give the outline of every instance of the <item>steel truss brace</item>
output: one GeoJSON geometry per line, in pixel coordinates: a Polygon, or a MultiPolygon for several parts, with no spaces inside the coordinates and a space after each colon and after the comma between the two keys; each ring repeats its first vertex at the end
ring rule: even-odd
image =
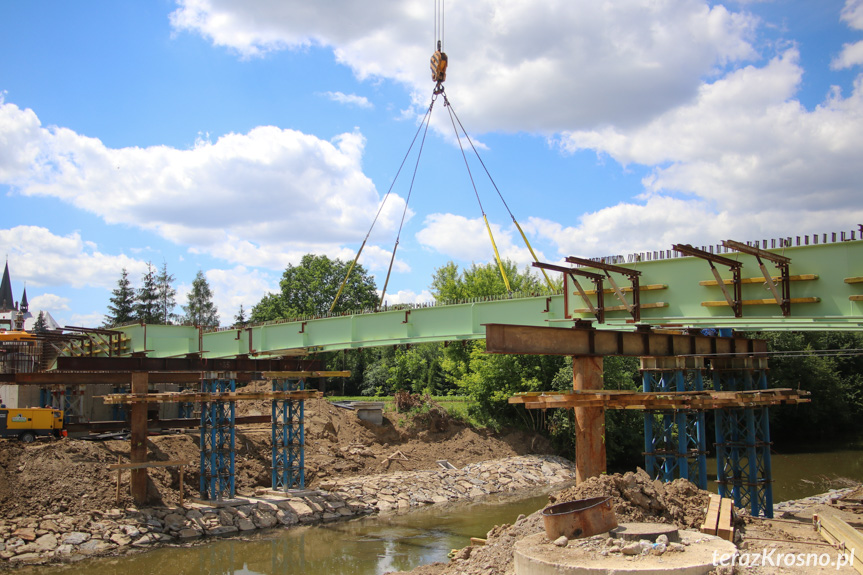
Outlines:
{"type": "Polygon", "coordinates": [[[735,317],[739,318],[742,317],[742,290],[741,273],[742,263],[738,261],[708,252],[694,247],[688,244],[674,244],[673,249],[683,254],[703,259],[707,261],[721,291],[727,302],[732,309],[735,317]],[[732,281],[734,296],[730,295],[725,285],[725,280],[722,279],[713,263],[728,266],[732,273],[732,281]]]}
{"type": "MultiPolygon", "coordinates": [[[[604,276],[575,268],[571,268],[538,262],[532,262],[533,266],[541,269],[561,272],[572,281],[585,305],[596,318],[599,323],[604,323],[605,317],[604,297],[603,284],[604,276]],[[594,283],[597,299],[597,303],[594,307],[587,294],[578,281],[576,276],[581,276],[589,279],[594,283]]],[[[570,307],[568,304],[569,290],[564,289],[564,294],[566,318],[570,318],[570,307]]]]}
{"type": "Polygon", "coordinates": [[[725,247],[754,256],[758,262],[761,271],[765,279],[765,283],[771,291],[784,316],[789,316],[791,300],[790,295],[790,279],[789,266],[791,259],[787,257],[778,255],[743,243],[730,240],[726,240],[722,242],[725,247]],[[762,261],[762,258],[773,262],[780,271],[781,277],[781,294],[766,267],[762,261]]]}
{"type": "Polygon", "coordinates": [[[632,316],[634,322],[640,321],[640,314],[641,310],[640,301],[640,296],[639,279],[641,272],[630,269],[578,257],[570,256],[566,258],[566,262],[582,266],[602,270],[612,287],[616,296],[632,316]],[[620,274],[626,277],[630,280],[633,297],[633,302],[630,304],[622,290],[617,284],[611,275],[612,272],[620,274]]]}

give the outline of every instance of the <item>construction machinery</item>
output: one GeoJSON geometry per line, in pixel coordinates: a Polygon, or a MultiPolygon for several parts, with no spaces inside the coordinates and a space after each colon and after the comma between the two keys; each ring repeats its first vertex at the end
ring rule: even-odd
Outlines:
{"type": "Polygon", "coordinates": [[[63,427],[63,411],[51,408],[12,408],[0,407],[0,437],[9,438],[17,438],[26,443],[32,443],[38,436],[59,437],[65,435],[63,427]]]}

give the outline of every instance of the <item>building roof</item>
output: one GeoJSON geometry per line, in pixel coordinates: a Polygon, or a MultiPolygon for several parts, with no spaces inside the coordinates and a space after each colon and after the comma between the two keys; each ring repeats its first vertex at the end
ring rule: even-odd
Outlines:
{"type": "Polygon", "coordinates": [[[9,311],[15,309],[15,303],[12,291],[8,264],[7,260],[0,285],[0,311],[9,311]]]}

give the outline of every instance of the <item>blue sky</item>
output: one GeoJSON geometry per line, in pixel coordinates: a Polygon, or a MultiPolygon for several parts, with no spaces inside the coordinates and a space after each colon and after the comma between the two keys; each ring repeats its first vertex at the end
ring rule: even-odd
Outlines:
{"type": "MultiPolygon", "coordinates": [[[[0,7],[0,246],[8,259],[16,297],[25,285],[33,308],[49,310],[61,325],[99,325],[123,267],[137,285],[148,261],[176,275],[181,304],[198,269],[205,271],[224,324],[229,324],[241,303],[248,309],[276,288],[283,269],[311,251],[351,260],[362,241],[432,97],[428,65],[434,42],[434,0],[297,2],[286,0],[158,0],[151,2],[3,2],[0,7]]],[[[863,222],[863,0],[700,1],[449,0],[446,4],[447,95],[510,207],[544,262],[668,248],[675,242],[701,244],[853,229],[863,222]]],[[[389,303],[426,300],[433,271],[451,259],[462,266],[490,261],[494,255],[442,101],[437,100],[386,297],[389,303]]],[[[361,259],[382,287],[415,160],[413,155],[395,185],[361,259]]],[[[530,258],[493,188],[474,162],[478,190],[502,254],[525,266],[530,258]]]]}

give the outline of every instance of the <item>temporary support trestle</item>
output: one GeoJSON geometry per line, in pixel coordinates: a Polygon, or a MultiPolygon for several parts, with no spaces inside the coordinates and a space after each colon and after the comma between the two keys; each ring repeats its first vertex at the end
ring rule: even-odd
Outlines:
{"type": "MultiPolygon", "coordinates": [[[[281,398],[272,399],[272,490],[305,489],[304,460],[304,399],[281,398]]],[[[287,392],[305,389],[305,379],[294,380],[283,378],[273,378],[272,383],[272,392],[287,392]]]]}
{"type": "MultiPolygon", "coordinates": [[[[200,446],[201,450],[200,496],[205,500],[215,500],[232,499],[235,495],[235,403],[221,400],[203,401],[201,408],[200,446]]],[[[223,373],[208,372],[203,374],[201,389],[202,393],[223,393],[236,391],[236,373],[231,372],[223,373]]]]}
{"type": "MultiPolygon", "coordinates": [[[[645,446],[645,469],[650,476],[667,482],[679,478],[688,479],[703,489],[707,489],[705,415],[703,410],[680,409],[676,410],[646,410],[644,416],[645,446]]],[[[646,357],[641,359],[641,369],[644,392],[651,393],[704,391],[703,380],[704,365],[703,358],[692,358],[646,357]]]]}
{"type": "Polygon", "coordinates": [[[78,423],[84,421],[83,399],[84,395],[83,386],[76,385],[74,386],[53,386],[40,390],[40,404],[44,407],[50,407],[64,411],[64,423],[78,423]]]}
{"type": "MultiPolygon", "coordinates": [[[[747,407],[715,409],[717,464],[717,482],[720,496],[732,498],[738,508],[749,507],[751,516],[773,517],[772,474],[770,452],[769,412],[767,407],[747,407]]],[[[715,390],[740,391],[767,389],[767,374],[766,359],[748,358],[728,360],[712,360],[713,381],[715,390]]]]}

